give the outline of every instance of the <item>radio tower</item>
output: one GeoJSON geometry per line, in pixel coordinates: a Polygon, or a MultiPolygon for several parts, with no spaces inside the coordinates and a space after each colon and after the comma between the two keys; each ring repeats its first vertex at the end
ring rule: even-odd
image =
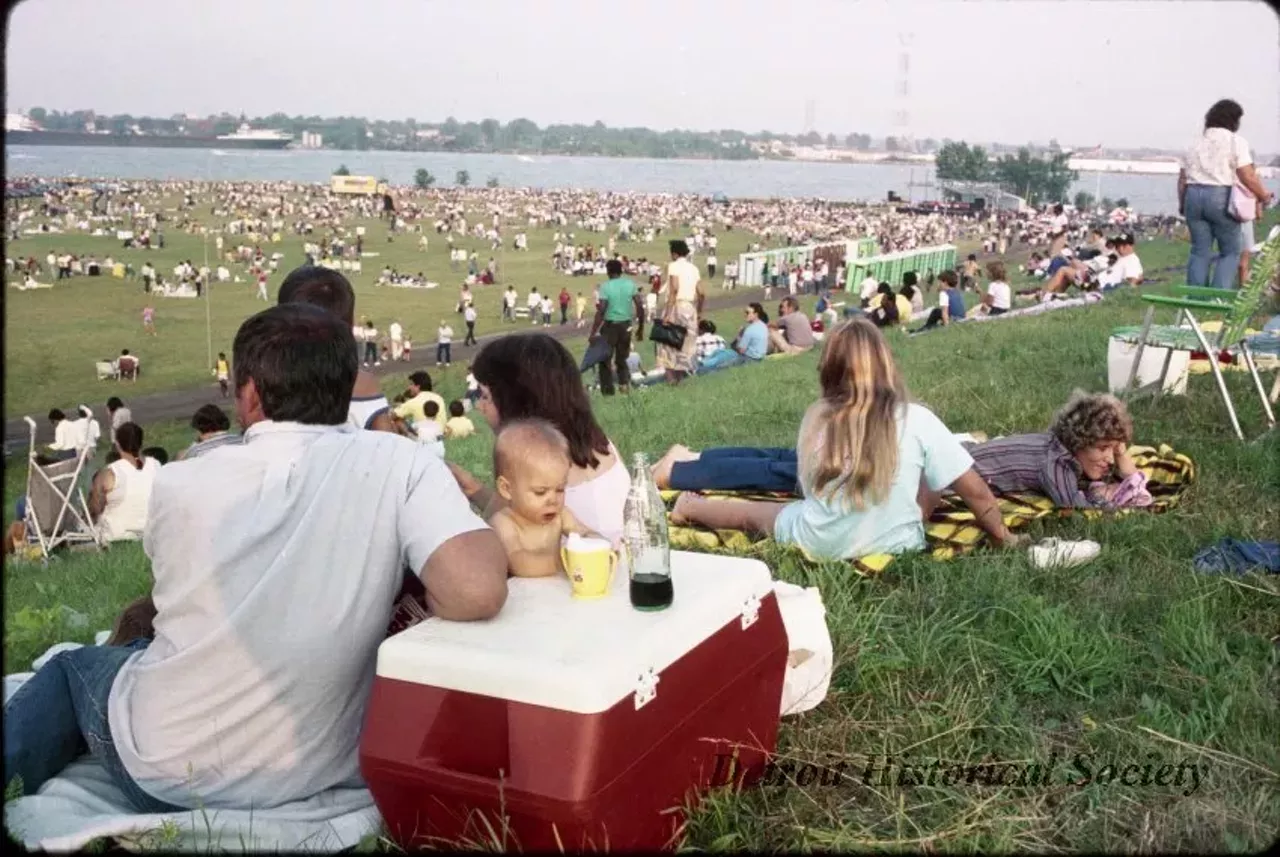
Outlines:
{"type": "Polygon", "coordinates": [[[911,131],[910,106],[910,55],[911,45],[914,39],[914,33],[903,33],[898,33],[899,49],[895,96],[896,108],[893,123],[893,135],[899,142],[901,151],[914,151],[914,142],[911,131]]]}

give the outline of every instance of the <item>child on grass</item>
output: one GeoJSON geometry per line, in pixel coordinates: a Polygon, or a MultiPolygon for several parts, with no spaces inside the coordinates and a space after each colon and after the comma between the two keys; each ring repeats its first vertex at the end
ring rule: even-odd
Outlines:
{"type": "Polygon", "coordinates": [[[562,573],[561,538],[572,533],[594,538],[603,538],[583,525],[565,505],[565,491],[571,464],[568,441],[554,426],[545,420],[528,419],[509,422],[499,432],[494,444],[494,469],[497,492],[507,504],[491,516],[489,522],[507,550],[511,574],[520,577],[544,577],[562,573]]]}
{"type": "Polygon", "coordinates": [[[474,424],[466,415],[466,410],[462,400],[454,400],[449,405],[450,418],[445,422],[444,433],[445,438],[465,438],[474,433],[474,424]]]}

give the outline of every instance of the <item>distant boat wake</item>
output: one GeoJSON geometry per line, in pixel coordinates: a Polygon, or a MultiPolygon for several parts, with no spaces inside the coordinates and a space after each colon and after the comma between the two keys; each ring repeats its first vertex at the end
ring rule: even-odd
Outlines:
{"type": "Polygon", "coordinates": [[[534,159],[528,156],[524,155],[517,155],[517,160],[528,163],[535,163],[534,159]]]}
{"type": "Polygon", "coordinates": [[[226,151],[219,149],[212,149],[211,152],[212,155],[224,156],[228,154],[226,151]]]}

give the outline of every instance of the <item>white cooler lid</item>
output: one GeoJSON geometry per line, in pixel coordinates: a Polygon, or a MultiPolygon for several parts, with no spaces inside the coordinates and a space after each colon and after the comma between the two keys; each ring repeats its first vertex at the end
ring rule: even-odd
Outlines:
{"type": "Polygon", "coordinates": [[[605,712],[638,688],[648,670],[657,674],[728,624],[734,622],[773,590],[769,568],[758,560],[672,551],[674,602],[667,610],[652,612],[636,611],[629,602],[629,580],[624,561],[620,562],[608,597],[595,600],[573,600],[568,578],[509,579],[509,595],[502,612],[492,620],[462,623],[432,617],[384,641],[378,650],[377,673],[379,677],[586,714],[605,712]]]}

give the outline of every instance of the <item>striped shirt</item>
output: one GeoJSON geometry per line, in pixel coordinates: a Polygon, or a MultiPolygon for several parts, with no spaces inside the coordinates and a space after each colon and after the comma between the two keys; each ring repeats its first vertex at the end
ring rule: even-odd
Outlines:
{"type": "Polygon", "coordinates": [[[995,493],[1035,492],[1048,496],[1059,508],[1090,508],[1100,504],[1091,500],[1081,486],[1081,469],[1073,456],[1051,432],[1011,436],[965,446],[974,460],[974,468],[995,493]]]}
{"type": "Polygon", "coordinates": [[[186,449],[183,455],[183,460],[188,460],[206,454],[212,450],[226,445],[242,443],[243,439],[238,433],[223,432],[211,436],[204,440],[196,442],[186,449]]]}

